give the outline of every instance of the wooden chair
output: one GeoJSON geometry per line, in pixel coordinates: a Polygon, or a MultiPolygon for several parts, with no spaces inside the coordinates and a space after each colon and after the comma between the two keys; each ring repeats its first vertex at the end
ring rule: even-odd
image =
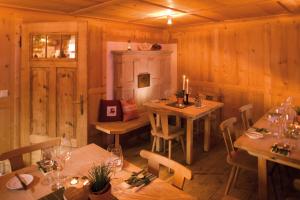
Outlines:
{"type": "Polygon", "coordinates": [[[253,106],[252,104],[249,104],[245,105],[239,108],[239,110],[241,114],[242,122],[244,131],[248,130],[253,124],[252,113],[253,106]]]}
{"type": "Polygon", "coordinates": [[[56,138],[43,142],[34,144],[26,146],[7,152],[1,154],[0,157],[0,161],[9,159],[11,165],[12,171],[14,171],[25,167],[25,163],[23,159],[23,154],[30,153],[37,150],[45,149],[53,147],[59,145],[61,140],[59,139],[61,138],[56,138]]]}
{"type": "Polygon", "coordinates": [[[237,179],[238,175],[240,169],[244,169],[256,172],[257,170],[257,159],[254,157],[248,154],[246,151],[240,150],[235,149],[233,144],[234,140],[232,131],[237,120],[234,116],[224,121],[220,124],[220,129],[222,133],[228,155],[227,156],[227,163],[231,165],[232,165],[232,167],[225,191],[225,195],[227,195],[228,194],[232,184],[234,185],[237,179]]]}
{"type": "Polygon", "coordinates": [[[156,143],[160,137],[161,138],[167,141],[168,141],[168,158],[171,159],[172,145],[172,140],[178,138],[180,139],[181,144],[184,155],[185,155],[185,147],[183,137],[184,133],[184,129],[180,127],[180,118],[174,113],[170,111],[160,109],[156,109],[152,108],[153,109],[148,109],[148,113],[150,121],[150,123],[152,128],[151,133],[152,134],[154,138],[152,148],[152,152],[154,152],[156,144],[156,143]],[[169,116],[176,116],[176,126],[169,125],[169,116]]]}
{"type": "Polygon", "coordinates": [[[174,175],[172,181],[172,185],[180,189],[183,189],[184,185],[185,179],[191,180],[192,176],[192,174],[191,170],[182,165],[175,161],[167,158],[158,154],[149,151],[143,150],[141,150],[140,155],[143,159],[144,158],[148,160],[148,171],[153,174],[159,177],[159,169],[161,165],[170,168],[174,171],[174,175]]]}

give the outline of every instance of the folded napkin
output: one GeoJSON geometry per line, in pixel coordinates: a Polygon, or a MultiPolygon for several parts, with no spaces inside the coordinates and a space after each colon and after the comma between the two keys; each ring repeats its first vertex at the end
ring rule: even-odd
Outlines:
{"type": "Polygon", "coordinates": [[[121,187],[124,189],[128,189],[132,191],[132,192],[136,192],[140,190],[142,188],[150,183],[155,179],[156,179],[156,176],[144,170],[142,170],[138,172],[133,172],[131,176],[123,182],[121,183],[121,187]]]}

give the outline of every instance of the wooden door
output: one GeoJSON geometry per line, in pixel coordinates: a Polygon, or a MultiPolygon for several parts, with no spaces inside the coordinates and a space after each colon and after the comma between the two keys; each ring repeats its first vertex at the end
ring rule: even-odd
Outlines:
{"type": "Polygon", "coordinates": [[[20,126],[21,132],[21,145],[47,140],[48,137],[55,137],[63,135],[68,135],[72,137],[74,146],[81,146],[87,144],[87,43],[87,22],[52,22],[50,23],[38,23],[26,24],[22,26],[22,55],[21,78],[21,122],[20,126]]]}

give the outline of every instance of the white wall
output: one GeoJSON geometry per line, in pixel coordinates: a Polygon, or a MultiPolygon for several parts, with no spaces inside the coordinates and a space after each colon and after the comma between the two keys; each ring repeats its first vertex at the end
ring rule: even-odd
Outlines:
{"type": "MultiPolygon", "coordinates": [[[[107,79],[106,80],[106,85],[107,99],[113,99],[113,73],[114,75],[113,66],[113,57],[111,51],[116,50],[127,50],[127,47],[128,43],[126,42],[113,42],[109,41],[111,42],[107,42],[107,65],[106,70],[107,68],[106,75],[107,79]]],[[[172,51],[171,60],[171,87],[172,93],[176,93],[175,92],[177,88],[177,44],[161,44],[162,46],[162,50],[170,50],[172,51]]],[[[131,46],[132,50],[137,50],[137,46],[142,43],[131,43],[131,46]]]]}

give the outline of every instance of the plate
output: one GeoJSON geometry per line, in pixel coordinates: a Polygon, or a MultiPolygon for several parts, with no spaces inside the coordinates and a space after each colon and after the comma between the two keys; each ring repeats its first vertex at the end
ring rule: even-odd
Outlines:
{"type": "MultiPolygon", "coordinates": [[[[16,176],[12,177],[6,184],[6,187],[9,189],[14,190],[18,189],[22,189],[22,186],[20,182],[16,176]]],[[[29,174],[20,174],[20,175],[26,183],[26,185],[29,185],[33,180],[33,176],[29,174]]]]}
{"type": "Polygon", "coordinates": [[[264,137],[264,135],[260,133],[256,132],[246,132],[245,134],[251,139],[260,139],[264,137]]]}

